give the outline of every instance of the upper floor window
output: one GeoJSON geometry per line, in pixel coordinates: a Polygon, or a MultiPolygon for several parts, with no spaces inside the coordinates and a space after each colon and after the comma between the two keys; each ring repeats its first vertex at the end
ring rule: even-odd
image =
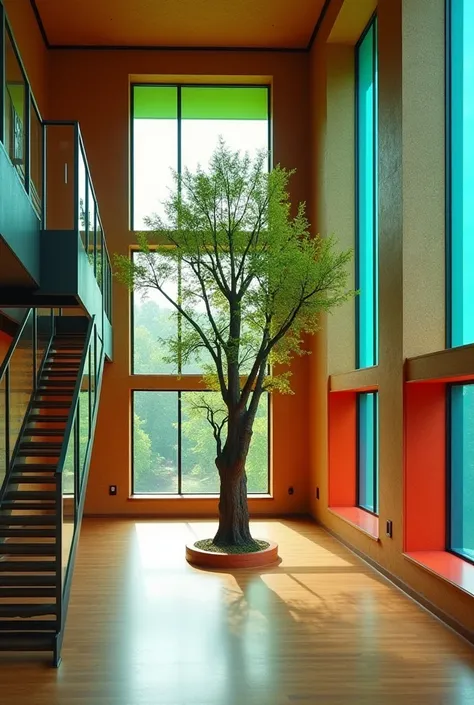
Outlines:
{"type": "Polygon", "coordinates": [[[447,189],[448,195],[447,223],[448,229],[448,286],[447,317],[448,347],[474,343],[474,123],[474,4],[471,0],[448,0],[448,38],[450,47],[448,53],[448,103],[447,107],[448,119],[448,172],[449,176],[447,189]]]}
{"type": "Polygon", "coordinates": [[[5,31],[5,77],[4,134],[5,148],[23,183],[25,179],[25,142],[26,132],[25,128],[27,115],[26,108],[26,82],[20,62],[9,31],[5,31]]]}
{"type": "Polygon", "coordinates": [[[230,148],[254,155],[259,150],[269,150],[269,102],[270,90],[268,86],[230,86],[132,85],[132,186],[132,229],[137,230],[146,229],[145,218],[154,214],[165,218],[163,203],[168,197],[173,184],[173,170],[179,174],[186,167],[193,171],[199,164],[205,168],[217,144],[218,137],[222,137],[230,148]]]}
{"type": "Polygon", "coordinates": [[[376,365],[378,361],[378,87],[377,42],[377,22],[375,17],[369,24],[356,47],[356,286],[360,292],[356,299],[356,368],[363,368],[376,365]]]}

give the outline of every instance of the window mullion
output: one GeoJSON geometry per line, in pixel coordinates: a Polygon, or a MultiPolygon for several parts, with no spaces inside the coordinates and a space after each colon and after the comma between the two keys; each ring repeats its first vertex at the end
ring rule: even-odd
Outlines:
{"type": "Polygon", "coordinates": [[[182,495],[182,393],[180,390],[178,393],[178,487],[177,491],[178,495],[182,495]]]}

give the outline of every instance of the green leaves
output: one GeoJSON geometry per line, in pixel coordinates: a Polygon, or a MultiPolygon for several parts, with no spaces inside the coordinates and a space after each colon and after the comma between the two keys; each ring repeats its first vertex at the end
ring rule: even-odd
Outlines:
{"type": "Polygon", "coordinates": [[[304,204],[300,204],[293,216],[289,196],[289,181],[293,173],[278,166],[266,173],[267,154],[261,153],[255,161],[230,149],[220,140],[207,168],[175,176],[175,188],[166,205],[167,225],[153,214],[146,223],[151,232],[138,234],[138,243],[142,256],[133,260],[120,255],[115,257],[116,276],[128,287],[143,292],[152,289],[159,291],[175,309],[179,318],[178,335],[168,342],[168,355],[175,361],[190,361],[204,350],[207,357],[205,381],[213,389],[219,389],[226,407],[253,415],[263,389],[290,392],[290,374],[280,366],[289,364],[295,355],[305,354],[304,336],[318,332],[321,312],[328,312],[354,295],[347,285],[352,252],[338,250],[335,238],[310,235],[304,204]],[[177,283],[177,295],[170,296],[167,284],[171,280],[177,283]],[[274,373],[270,379],[266,373],[269,362],[274,373]],[[250,403],[255,394],[256,404],[250,403]]]}

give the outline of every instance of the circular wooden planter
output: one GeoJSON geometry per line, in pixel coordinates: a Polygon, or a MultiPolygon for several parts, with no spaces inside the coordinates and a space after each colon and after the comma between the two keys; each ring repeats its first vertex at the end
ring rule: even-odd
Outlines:
{"type": "Polygon", "coordinates": [[[278,546],[275,542],[267,541],[270,545],[265,549],[255,552],[238,554],[216,553],[200,549],[191,544],[186,544],[186,558],[189,563],[193,565],[205,568],[222,569],[252,568],[266,566],[275,563],[279,560],[278,551],[278,546]]]}

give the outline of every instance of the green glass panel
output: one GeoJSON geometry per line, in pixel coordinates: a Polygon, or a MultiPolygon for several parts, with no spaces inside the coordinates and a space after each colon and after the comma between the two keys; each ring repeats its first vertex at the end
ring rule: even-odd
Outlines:
{"type": "Polygon", "coordinates": [[[177,119],[177,88],[166,86],[135,86],[133,96],[133,115],[134,119],[177,119]]]}
{"type": "Polygon", "coordinates": [[[217,120],[221,119],[244,120],[268,120],[268,87],[206,87],[199,86],[195,87],[182,87],[182,119],[210,119],[217,120]]]}

